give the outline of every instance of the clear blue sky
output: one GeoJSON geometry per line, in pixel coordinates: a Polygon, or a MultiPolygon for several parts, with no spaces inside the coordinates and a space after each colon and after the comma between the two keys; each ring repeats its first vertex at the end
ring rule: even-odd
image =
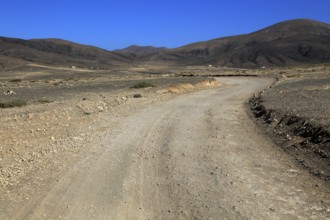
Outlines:
{"type": "Polygon", "coordinates": [[[26,39],[39,38],[59,38],[83,44],[92,45],[110,50],[126,47],[133,44],[143,45],[162,46],[171,48],[181,46],[189,43],[221,37],[252,32],[278,22],[285,20],[299,18],[306,18],[330,23],[330,0],[115,0],[3,0],[0,5],[0,36],[13,37],[26,39]]]}

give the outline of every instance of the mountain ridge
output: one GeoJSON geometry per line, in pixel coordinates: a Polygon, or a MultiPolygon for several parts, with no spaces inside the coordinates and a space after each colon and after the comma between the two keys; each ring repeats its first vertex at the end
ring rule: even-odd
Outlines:
{"type": "Polygon", "coordinates": [[[230,67],[249,68],[259,68],[263,66],[284,66],[330,62],[330,25],[326,23],[305,19],[295,19],[277,23],[267,27],[251,33],[233,36],[228,36],[185,45],[177,48],[169,49],[162,47],[143,46],[133,45],[123,49],[111,51],[96,47],[54,38],[25,40],[16,38],[0,37],[0,70],[12,69],[27,63],[34,63],[59,66],[76,66],[81,68],[100,69],[108,69],[117,65],[137,65],[141,64],[156,65],[213,65],[230,67]]]}
{"type": "Polygon", "coordinates": [[[330,62],[330,25],[325,23],[315,21],[306,19],[295,19],[278,23],[252,33],[226,37],[213,39],[208,41],[198,42],[190,44],[170,50],[161,54],[155,54],[143,57],[140,61],[146,63],[151,62],[191,65],[205,65],[209,64],[232,67],[254,68],[264,66],[284,66],[317,63],[330,62]]]}
{"type": "Polygon", "coordinates": [[[130,63],[131,58],[122,54],[109,51],[97,47],[74,43],[74,42],[54,38],[40,39],[33,39],[27,40],[16,38],[0,37],[0,65],[3,69],[10,68],[6,63],[11,59],[10,65],[16,58],[16,66],[21,66],[22,63],[34,63],[59,66],[75,66],[83,68],[91,68],[107,69],[112,66],[124,63],[130,63]]]}
{"type": "Polygon", "coordinates": [[[129,54],[133,54],[137,56],[138,56],[150,53],[157,53],[165,50],[169,50],[165,47],[161,47],[147,46],[141,46],[133,44],[133,45],[126,47],[126,48],[114,50],[114,52],[125,53],[129,54]]]}

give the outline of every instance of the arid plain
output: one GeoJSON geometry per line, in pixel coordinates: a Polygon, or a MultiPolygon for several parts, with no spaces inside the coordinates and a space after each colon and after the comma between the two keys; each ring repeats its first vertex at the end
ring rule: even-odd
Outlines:
{"type": "Polygon", "coordinates": [[[0,219],[330,219],[330,101],[330,24],[303,19],[298,19],[279,23],[253,33],[201,42],[173,49],[132,46],[122,50],[110,51],[57,39],[40,39],[28,40],[0,37],[0,219]]]}
{"type": "MultiPolygon", "coordinates": [[[[61,218],[160,219],[215,218],[220,215],[226,218],[306,218],[325,219],[329,217],[329,150],[328,136],[320,137],[321,141],[311,146],[318,146],[313,154],[317,163],[309,163],[310,159],[303,157],[303,150],[298,158],[280,145],[275,145],[270,137],[284,139],[269,131],[267,135],[263,130],[264,124],[269,125],[260,116],[256,120],[247,102],[251,96],[259,97],[258,92],[266,89],[261,95],[265,101],[265,107],[275,113],[280,108],[282,114],[296,116],[300,106],[305,106],[305,99],[311,96],[312,105],[318,107],[309,112],[302,110],[301,118],[311,120],[327,132],[329,127],[328,97],[329,91],[329,66],[324,64],[300,67],[261,69],[257,70],[222,68],[209,66],[179,67],[135,67],[110,71],[89,71],[69,70],[65,73],[43,67],[37,70],[17,72],[11,77],[3,77],[1,81],[2,92],[13,91],[10,95],[0,94],[3,102],[18,99],[26,101],[27,106],[1,109],[1,196],[1,219],[57,219],[61,218]],[[141,82],[146,82],[155,87],[141,88],[131,88],[141,82]],[[288,85],[298,83],[293,92],[284,90],[288,85]],[[293,96],[285,96],[276,90],[297,93],[293,96]],[[313,96],[311,91],[322,92],[323,96],[313,96]],[[282,107],[292,103],[297,109],[282,107]]],[[[295,139],[295,143],[305,142],[313,138],[283,133],[287,140],[295,139]]]]}

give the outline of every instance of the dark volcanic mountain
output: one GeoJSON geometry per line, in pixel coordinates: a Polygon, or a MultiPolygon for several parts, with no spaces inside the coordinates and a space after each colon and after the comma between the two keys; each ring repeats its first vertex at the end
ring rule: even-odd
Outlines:
{"type": "Polygon", "coordinates": [[[179,48],[172,49],[149,47],[151,46],[143,47],[134,45],[121,50],[109,51],[94,47],[74,43],[67,41],[56,39],[45,39],[25,40],[12,38],[0,37],[0,69],[11,69],[33,63],[37,64],[66,67],[77,66],[77,67],[86,68],[108,69],[114,65],[141,64],[186,65],[215,65],[231,67],[237,67],[254,68],[264,66],[282,66],[306,64],[330,62],[330,25],[325,23],[304,19],[298,19],[279,23],[253,33],[230,37],[226,37],[187,45],[179,48]]]}
{"type": "Polygon", "coordinates": [[[150,54],[146,55],[139,59],[141,62],[152,63],[167,63],[183,65],[205,65],[209,64],[232,67],[245,67],[249,68],[253,67],[270,66],[283,66],[316,63],[330,62],[330,25],[328,24],[305,19],[298,19],[279,23],[251,34],[220,38],[208,41],[195,43],[178,48],[161,52],[161,53],[150,54]]]}
{"type": "Polygon", "coordinates": [[[85,68],[108,68],[116,64],[127,63],[131,61],[131,59],[123,54],[112,52],[95,47],[78,44],[71,42],[58,39],[43,39],[25,40],[12,38],[0,37],[0,69],[11,68],[27,63],[33,63],[56,66],[65,66],[69,67],[74,66],[85,68]]]}
{"type": "Polygon", "coordinates": [[[154,54],[157,53],[167,50],[167,48],[163,47],[144,46],[133,45],[132,45],[128,47],[123,49],[115,50],[115,52],[123,53],[125,54],[132,55],[135,57],[152,53],[154,54]]]}

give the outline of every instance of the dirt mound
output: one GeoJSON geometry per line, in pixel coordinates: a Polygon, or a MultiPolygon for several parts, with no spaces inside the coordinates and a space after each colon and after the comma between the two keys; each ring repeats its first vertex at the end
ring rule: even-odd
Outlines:
{"type": "Polygon", "coordinates": [[[183,93],[189,91],[191,91],[195,89],[199,89],[211,87],[218,86],[219,84],[219,83],[216,79],[212,78],[212,79],[205,80],[195,83],[181,83],[183,84],[173,85],[169,86],[162,90],[159,91],[163,93],[169,92],[167,93],[178,94],[183,93]]]}

